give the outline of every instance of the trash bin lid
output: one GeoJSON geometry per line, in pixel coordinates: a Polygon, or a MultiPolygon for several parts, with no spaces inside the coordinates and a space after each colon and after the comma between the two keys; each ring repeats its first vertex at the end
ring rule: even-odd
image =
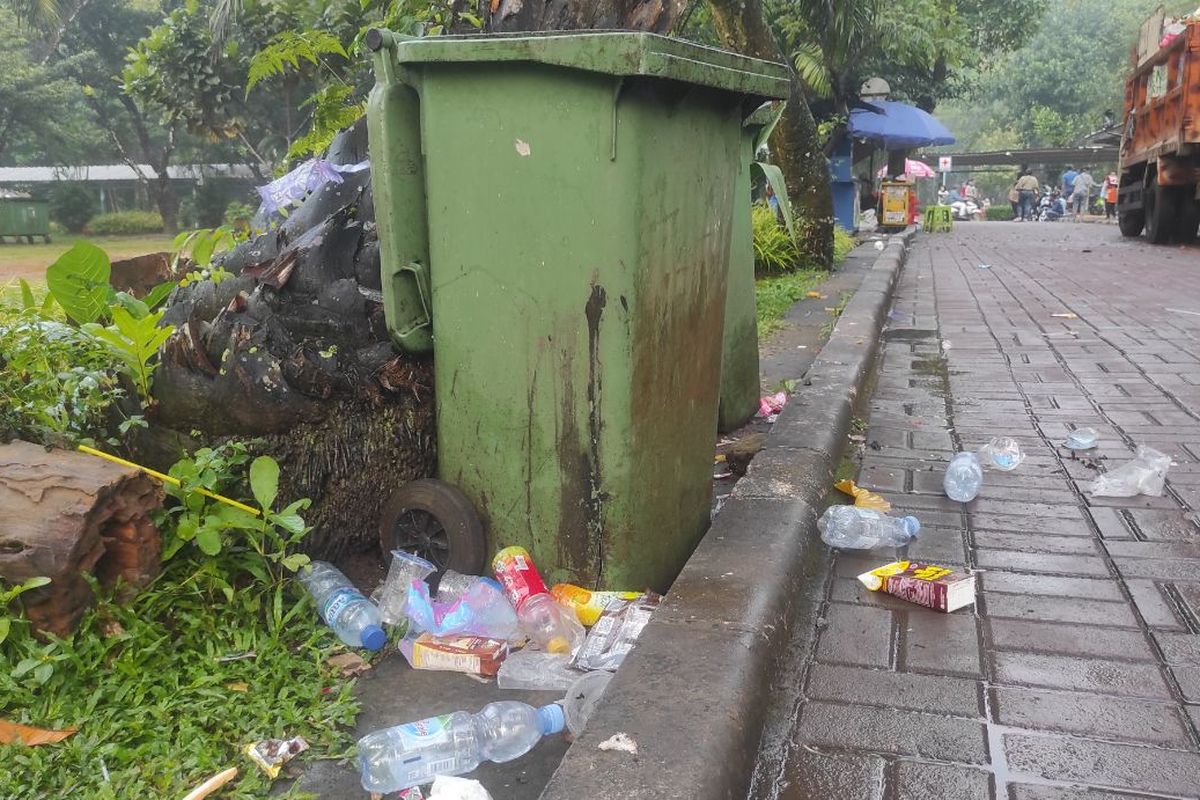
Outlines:
{"type": "Polygon", "coordinates": [[[444,36],[400,39],[396,47],[396,58],[401,63],[533,62],[619,76],[647,76],[686,82],[768,99],[784,99],[789,95],[790,74],[784,65],[655,34],[632,31],[594,31],[444,36]]]}

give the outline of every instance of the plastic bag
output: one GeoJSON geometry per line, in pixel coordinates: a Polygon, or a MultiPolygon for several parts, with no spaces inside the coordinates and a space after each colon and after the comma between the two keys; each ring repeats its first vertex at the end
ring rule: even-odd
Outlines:
{"type": "Polygon", "coordinates": [[[1165,480],[1171,461],[1170,457],[1149,447],[1138,446],[1136,458],[1112,471],[1101,475],[1094,481],[1090,489],[1090,494],[1094,497],[1133,497],[1139,495],[1162,496],[1165,486],[1165,480]]]}
{"type": "Polygon", "coordinates": [[[517,615],[497,581],[487,578],[478,578],[461,598],[448,605],[431,601],[428,584],[420,580],[411,581],[408,592],[406,613],[417,628],[437,636],[471,635],[507,641],[514,640],[518,635],[517,615]]]}
{"type": "Polygon", "coordinates": [[[448,776],[437,776],[434,780],[428,800],[492,800],[491,796],[483,785],[478,781],[471,779],[448,776]]]}
{"type": "Polygon", "coordinates": [[[572,667],[569,655],[548,653],[532,647],[527,647],[522,650],[510,653],[500,668],[497,677],[497,687],[503,690],[567,690],[583,673],[572,667]]]}

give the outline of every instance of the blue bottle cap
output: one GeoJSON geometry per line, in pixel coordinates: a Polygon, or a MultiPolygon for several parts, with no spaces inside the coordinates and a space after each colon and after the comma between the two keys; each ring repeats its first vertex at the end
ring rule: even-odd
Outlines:
{"type": "Polygon", "coordinates": [[[919,534],[921,527],[919,520],[913,516],[905,516],[903,520],[907,531],[912,538],[916,538],[919,534]]]}
{"type": "Polygon", "coordinates": [[[485,583],[497,590],[502,592],[503,588],[501,584],[495,579],[484,576],[478,579],[480,582],[485,583]]]}
{"type": "Polygon", "coordinates": [[[555,702],[541,707],[537,710],[543,736],[559,733],[565,728],[565,717],[563,708],[555,702]]]}
{"type": "Polygon", "coordinates": [[[387,642],[387,636],[384,630],[379,626],[371,625],[364,628],[361,637],[362,647],[370,651],[376,652],[384,648],[387,642]]]}

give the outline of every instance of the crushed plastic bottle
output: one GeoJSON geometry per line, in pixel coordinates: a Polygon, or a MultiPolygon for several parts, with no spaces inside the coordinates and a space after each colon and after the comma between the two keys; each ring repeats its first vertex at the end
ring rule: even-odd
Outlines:
{"type": "Polygon", "coordinates": [[[497,687],[503,690],[542,690],[565,691],[584,673],[572,667],[570,655],[546,653],[531,646],[509,654],[500,667],[497,676],[497,687]]]}
{"type": "Polygon", "coordinates": [[[391,551],[392,559],[387,576],[377,592],[373,593],[371,599],[376,603],[382,621],[390,625],[396,625],[405,619],[409,586],[413,580],[422,580],[435,571],[437,567],[428,561],[413,554],[400,550],[391,551]]]}
{"type": "Polygon", "coordinates": [[[944,489],[947,496],[958,502],[971,502],[978,494],[982,484],[982,469],[979,459],[974,453],[960,452],[952,458],[947,468],[944,479],[944,489]]]}
{"type": "Polygon", "coordinates": [[[1066,447],[1071,450],[1087,450],[1095,448],[1098,442],[1098,434],[1096,430],[1089,427],[1073,430],[1068,436],[1065,443],[1066,447]]]}
{"type": "Polygon", "coordinates": [[[564,709],[556,704],[536,708],[517,701],[491,702],[475,715],[461,711],[388,728],[364,736],[358,743],[362,785],[366,791],[386,794],[430,782],[438,775],[460,775],[473,771],[485,760],[501,763],[511,761],[527,753],[545,736],[561,732],[565,725],[564,709]]]}
{"type": "Polygon", "coordinates": [[[836,505],[828,508],[818,521],[818,527],[823,541],[830,546],[842,549],[868,550],[877,548],[905,546],[918,536],[921,524],[915,517],[909,516],[902,518],[892,517],[872,509],[846,505],[836,505]]]}
{"type": "Polygon", "coordinates": [[[979,455],[981,460],[1003,471],[1012,471],[1023,461],[1025,456],[1016,440],[1010,437],[995,437],[982,447],[979,455]]]}
{"type": "Polygon", "coordinates": [[[498,552],[493,561],[493,568],[517,614],[520,629],[546,652],[560,654],[575,654],[584,643],[584,630],[573,611],[558,604],[549,593],[528,552],[522,547],[508,547],[498,552]]]}
{"type": "Polygon", "coordinates": [[[313,597],[321,617],[335,632],[344,644],[377,652],[385,646],[388,638],[381,626],[381,620],[378,609],[354,587],[344,574],[327,562],[314,561],[307,567],[302,569],[298,575],[299,580],[313,597]]]}
{"type": "Polygon", "coordinates": [[[574,609],[579,620],[586,628],[594,625],[608,606],[616,600],[633,601],[641,596],[641,592],[603,591],[591,591],[572,584],[560,583],[552,587],[550,591],[553,598],[562,605],[574,609]]]}
{"type": "Polygon", "coordinates": [[[428,632],[438,637],[470,635],[505,641],[514,640],[518,631],[518,617],[498,582],[488,578],[475,578],[469,589],[458,599],[448,604],[431,601],[428,585],[422,580],[411,580],[407,597],[407,613],[417,629],[428,632]]]}

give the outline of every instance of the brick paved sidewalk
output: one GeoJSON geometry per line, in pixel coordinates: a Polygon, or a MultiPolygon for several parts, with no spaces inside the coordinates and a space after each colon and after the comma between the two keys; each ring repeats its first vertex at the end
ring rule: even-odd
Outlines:
{"type": "Polygon", "coordinates": [[[853,576],[890,558],[836,555],[814,650],[802,668],[803,694],[785,763],[774,766],[773,795],[790,800],[912,799],[1087,800],[1200,797],[1200,534],[1191,509],[1200,509],[1200,252],[1125,242],[1109,226],[958,224],[953,234],[919,236],[901,281],[870,410],[859,480],[889,497],[896,512],[916,514],[924,528],[909,557],[980,570],[977,608],[944,615],[863,590],[853,576]],[[1029,456],[1014,473],[987,472],[980,498],[965,506],[947,500],[940,489],[945,462],[956,449],[976,449],[994,435],[1013,435],[1029,456]],[[1166,497],[1093,500],[1086,491],[1093,477],[1131,458],[1135,444],[1148,444],[1173,456],[1166,497]],[[1103,443],[1090,459],[1076,459],[1060,444],[1071,428],[1096,427],[1103,443]]]}

